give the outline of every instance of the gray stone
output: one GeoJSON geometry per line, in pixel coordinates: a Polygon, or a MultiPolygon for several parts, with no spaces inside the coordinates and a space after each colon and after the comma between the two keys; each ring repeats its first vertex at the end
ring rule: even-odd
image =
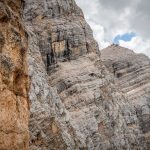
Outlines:
{"type": "MultiPolygon", "coordinates": [[[[29,73],[31,80],[31,85],[29,95],[31,102],[30,110],[31,114],[30,121],[30,135],[31,133],[30,146],[30,150],[49,150],[53,149],[60,150],[78,150],[82,149],[95,150],[118,149],[116,150],[131,149],[135,150],[140,149],[148,149],[141,128],[135,109],[128,101],[124,94],[117,89],[114,83],[115,78],[110,73],[103,64],[100,58],[100,53],[96,42],[93,37],[91,29],[85,20],[82,11],[76,4],[74,0],[47,0],[43,1],[39,0],[26,0],[24,10],[24,20],[27,31],[29,35],[28,55],[29,69],[29,73]]],[[[145,114],[145,110],[143,110],[143,114],[145,114]]]]}

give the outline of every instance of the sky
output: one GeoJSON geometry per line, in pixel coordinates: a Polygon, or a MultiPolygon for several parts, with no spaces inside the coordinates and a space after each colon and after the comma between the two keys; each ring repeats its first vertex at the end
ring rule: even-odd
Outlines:
{"type": "Polygon", "coordinates": [[[85,17],[87,21],[90,25],[93,30],[94,36],[97,41],[98,41],[100,49],[104,48],[113,43],[115,43],[133,50],[137,53],[143,53],[150,57],[150,0],[76,0],[77,3],[79,7],[83,10],[85,17]]]}

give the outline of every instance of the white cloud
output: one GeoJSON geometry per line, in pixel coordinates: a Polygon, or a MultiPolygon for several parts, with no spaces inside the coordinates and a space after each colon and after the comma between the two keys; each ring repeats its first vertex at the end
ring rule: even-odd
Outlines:
{"type": "Polygon", "coordinates": [[[93,28],[94,32],[94,36],[97,41],[98,41],[100,48],[102,48],[106,47],[110,45],[110,42],[106,41],[105,38],[105,34],[104,27],[93,22],[91,22],[89,21],[90,26],[93,28]]]}
{"type": "Polygon", "coordinates": [[[121,46],[134,50],[136,53],[143,53],[149,56],[150,56],[150,40],[144,40],[140,37],[139,36],[132,38],[132,40],[128,42],[123,41],[121,40],[119,41],[121,46]]]}
{"type": "Polygon", "coordinates": [[[77,4],[81,7],[85,15],[87,21],[90,25],[94,31],[94,35],[100,46],[100,48],[104,48],[105,47],[112,42],[115,36],[119,34],[123,34],[133,32],[135,32],[138,36],[135,41],[135,37],[131,42],[123,42],[125,47],[129,46],[131,47],[131,43],[133,44],[132,45],[139,44],[141,45],[136,46],[132,46],[132,49],[135,49],[135,51],[139,52],[139,51],[144,53],[150,56],[149,51],[150,43],[148,39],[150,39],[150,32],[149,28],[150,22],[150,0],[91,0],[76,0],[77,4]]]}

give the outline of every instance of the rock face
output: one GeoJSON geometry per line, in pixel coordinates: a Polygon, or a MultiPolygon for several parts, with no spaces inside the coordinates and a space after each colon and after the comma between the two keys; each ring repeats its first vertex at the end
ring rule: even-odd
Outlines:
{"type": "Polygon", "coordinates": [[[115,78],[115,83],[120,90],[124,93],[132,106],[134,106],[137,114],[137,116],[140,122],[140,127],[147,141],[147,145],[149,145],[150,147],[150,59],[146,56],[142,54],[136,54],[132,51],[128,49],[121,47],[117,45],[112,45],[107,48],[102,50],[101,53],[102,59],[104,63],[111,73],[114,74],[115,78]]]}
{"type": "Polygon", "coordinates": [[[143,126],[142,122],[147,120],[147,109],[142,109],[138,115],[134,105],[130,105],[127,96],[116,88],[116,80],[113,75],[106,68],[100,58],[100,52],[92,34],[92,31],[84,18],[82,11],[76,4],[74,0],[38,0],[14,1],[9,0],[1,2],[1,28],[0,41],[1,61],[0,88],[1,92],[0,107],[2,108],[0,120],[0,149],[17,150],[22,149],[29,150],[104,150],[108,149],[121,150],[126,149],[139,150],[149,150],[147,126],[143,132],[143,126]],[[28,149],[28,124],[27,91],[30,101],[30,115],[29,122],[30,140],[28,149]],[[28,92],[28,78],[27,73],[30,78],[30,87],[28,92]],[[21,20],[22,16],[25,29],[22,27],[21,20]],[[29,69],[27,70],[26,58],[27,60],[29,69]],[[28,34],[28,42],[27,40],[26,31],[28,34]],[[23,9],[21,12],[21,3],[23,9]]]}
{"type": "Polygon", "coordinates": [[[27,47],[27,35],[22,24],[21,17],[22,8],[21,5],[22,5],[20,0],[13,0],[15,1],[7,0],[0,0],[0,149],[3,150],[20,150],[20,149],[24,150],[28,149],[29,134],[28,123],[29,116],[28,105],[28,77],[26,57],[27,47]]]}
{"type": "Polygon", "coordinates": [[[52,149],[61,150],[76,150],[83,149],[94,150],[99,149],[103,150],[110,149],[136,149],[148,149],[145,138],[140,127],[140,123],[135,110],[134,107],[130,106],[123,93],[118,91],[115,87],[114,82],[114,77],[107,70],[101,61],[97,44],[93,38],[92,32],[88,24],[86,23],[82,12],[73,0],[26,0],[24,6],[24,20],[29,36],[28,55],[29,69],[29,73],[31,84],[29,95],[31,102],[31,106],[30,110],[31,114],[29,125],[31,138],[30,139],[30,150],[48,150],[52,149]]]}
{"type": "Polygon", "coordinates": [[[33,34],[34,33],[38,34],[37,35],[38,41],[38,46],[42,56],[43,62],[44,62],[46,67],[49,71],[54,67],[56,63],[62,61],[66,61],[70,59],[74,59],[78,58],[78,56],[88,53],[92,51],[94,52],[97,51],[98,53],[98,46],[93,37],[91,28],[89,26],[85,21],[84,18],[82,11],[80,9],[73,0],[57,0],[59,1],[53,0],[42,0],[44,1],[38,0],[37,1],[31,0],[27,0],[25,3],[25,8],[24,13],[26,22],[28,27],[34,28],[33,34]]]}

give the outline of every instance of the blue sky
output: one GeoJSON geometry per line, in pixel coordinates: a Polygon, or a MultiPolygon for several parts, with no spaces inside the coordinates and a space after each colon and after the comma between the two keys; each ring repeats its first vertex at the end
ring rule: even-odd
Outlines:
{"type": "Polygon", "coordinates": [[[113,40],[114,45],[115,44],[119,44],[120,42],[119,41],[121,40],[127,42],[131,41],[134,36],[135,38],[136,34],[133,32],[129,33],[126,33],[121,35],[117,35],[113,40]]]}

